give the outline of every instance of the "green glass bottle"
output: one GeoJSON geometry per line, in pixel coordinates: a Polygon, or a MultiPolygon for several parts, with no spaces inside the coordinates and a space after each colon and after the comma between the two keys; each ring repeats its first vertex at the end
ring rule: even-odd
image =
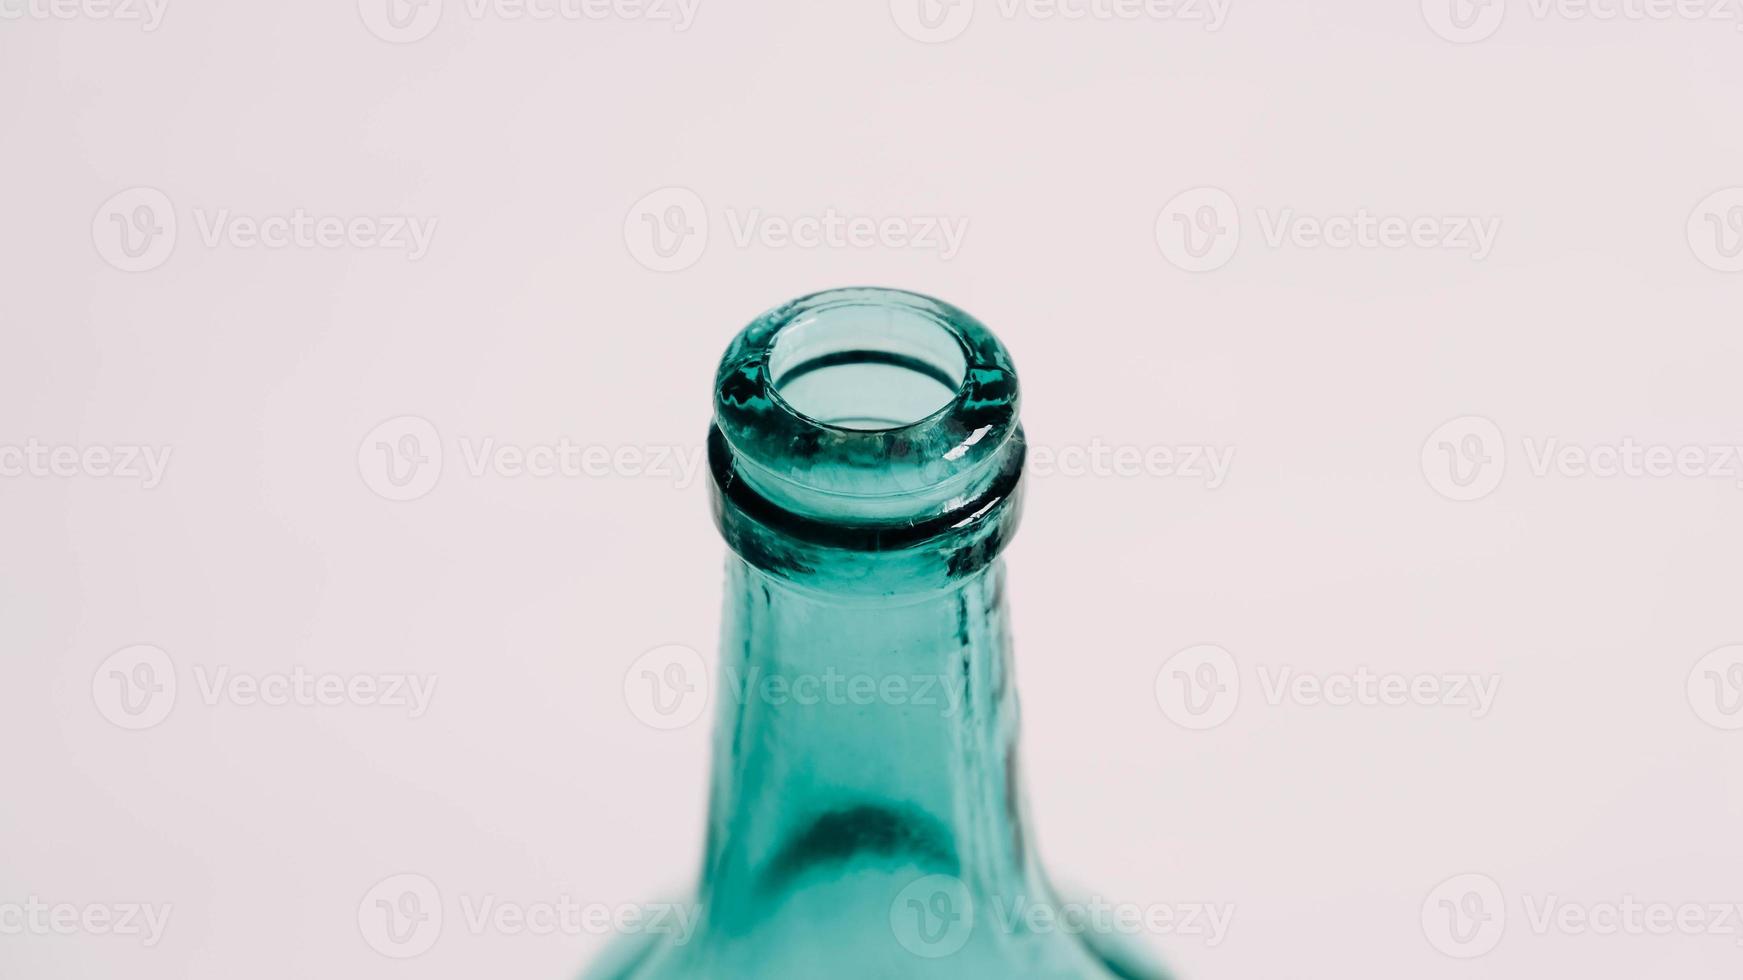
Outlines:
{"type": "Polygon", "coordinates": [[[1015,910],[1058,903],[1027,833],[1017,765],[1017,715],[1000,553],[1017,526],[1025,445],[1018,419],[1018,383],[1007,351],[983,325],[950,305],[914,293],[850,288],[808,296],[766,313],[733,340],[719,367],[708,447],[716,521],[730,547],[719,673],[722,685],[697,928],[683,942],[656,936],[623,943],[588,970],[593,978],[872,978],[1157,977],[1157,969],[1106,934],[1031,927],[1015,910]]]}

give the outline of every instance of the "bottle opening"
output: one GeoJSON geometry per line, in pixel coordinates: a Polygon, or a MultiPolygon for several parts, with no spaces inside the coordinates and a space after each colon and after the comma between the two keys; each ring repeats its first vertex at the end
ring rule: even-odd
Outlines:
{"type": "Polygon", "coordinates": [[[880,579],[861,563],[864,552],[897,552],[944,577],[960,576],[989,563],[1014,528],[1024,449],[1018,414],[1018,381],[1009,355],[996,337],[973,317],[948,303],[910,292],[876,288],[847,288],[808,295],[771,310],[750,323],[728,346],[716,375],[715,418],[708,445],[717,520],[733,549],[752,564],[796,577],[815,576],[825,567],[853,571],[867,589],[887,588],[890,561],[878,564],[880,579]]]}
{"type": "Polygon", "coordinates": [[[848,430],[879,431],[899,429],[923,420],[947,407],[963,387],[968,357],[956,335],[925,310],[879,303],[837,305],[809,311],[778,334],[769,353],[769,372],[777,396],[797,413],[822,424],[848,430]]]}

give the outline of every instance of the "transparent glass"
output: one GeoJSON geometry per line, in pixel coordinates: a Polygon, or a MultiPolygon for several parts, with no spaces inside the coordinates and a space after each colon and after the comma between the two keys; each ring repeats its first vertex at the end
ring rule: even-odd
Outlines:
{"type": "Polygon", "coordinates": [[[709,452],[716,522],[730,547],[720,659],[721,685],[706,846],[693,933],[626,939],[587,972],[592,978],[866,978],[1161,977],[1149,960],[1105,935],[1046,924],[1029,911],[1059,905],[1027,834],[1017,755],[1018,727],[1000,553],[1017,525],[1024,453],[1016,375],[1004,346],[979,322],[944,302],[890,289],[849,289],[808,296],[763,315],[733,340],[719,367],[709,452]]]}

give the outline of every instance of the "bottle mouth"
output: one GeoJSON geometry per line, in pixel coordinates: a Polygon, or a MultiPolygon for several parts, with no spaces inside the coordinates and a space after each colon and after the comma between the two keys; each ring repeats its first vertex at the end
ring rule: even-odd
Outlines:
{"type": "Polygon", "coordinates": [[[772,397],[791,412],[825,427],[864,431],[889,431],[917,424],[947,407],[964,386],[969,356],[961,340],[944,319],[910,303],[861,301],[826,304],[800,311],[776,331],[769,346],[767,365],[772,397]]]}
{"type": "Polygon", "coordinates": [[[709,443],[717,487],[732,502],[817,524],[881,531],[933,529],[940,520],[960,520],[1012,490],[1022,461],[1017,378],[1008,351],[986,327],[955,306],[915,293],[883,288],[852,288],[817,293],[773,309],[747,326],[727,348],[717,376],[714,432],[709,443]]]}

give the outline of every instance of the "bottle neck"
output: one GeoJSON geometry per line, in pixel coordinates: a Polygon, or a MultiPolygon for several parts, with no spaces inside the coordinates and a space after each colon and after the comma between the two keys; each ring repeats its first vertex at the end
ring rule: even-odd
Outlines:
{"type": "Polygon", "coordinates": [[[716,925],[750,927],[761,910],[814,879],[905,868],[957,877],[973,892],[989,895],[1023,892],[1037,872],[1030,860],[1016,778],[1017,711],[1011,678],[1001,562],[996,560],[940,589],[891,599],[818,592],[763,571],[736,557],[729,559],[719,678],[721,696],[702,896],[716,925]]]}

